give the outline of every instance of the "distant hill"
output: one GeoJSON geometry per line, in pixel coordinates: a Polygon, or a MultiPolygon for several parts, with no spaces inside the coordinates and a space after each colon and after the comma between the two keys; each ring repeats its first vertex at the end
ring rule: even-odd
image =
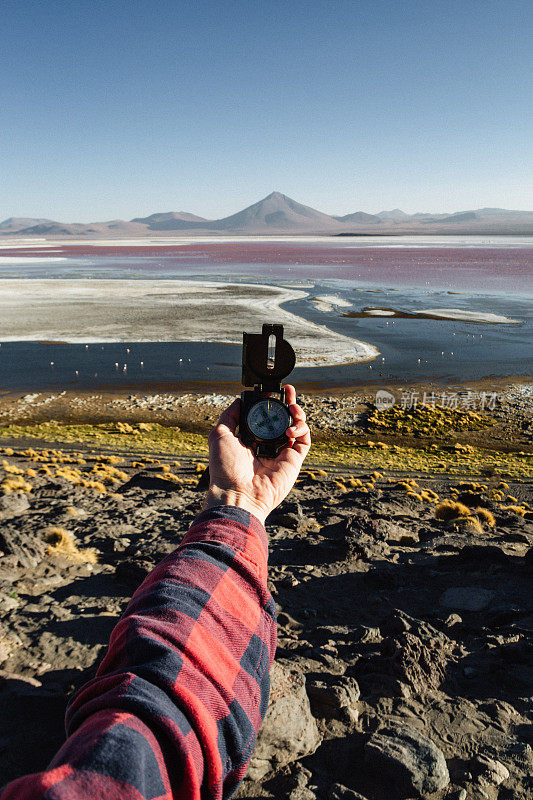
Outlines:
{"type": "Polygon", "coordinates": [[[381,218],[377,215],[370,214],[360,211],[340,217],[333,218],[341,222],[371,224],[378,224],[381,222],[381,218]]]}
{"type": "Polygon", "coordinates": [[[41,218],[15,217],[11,217],[0,223],[0,233],[13,233],[40,224],[57,224],[50,221],[52,220],[41,218]]]}
{"type": "Polygon", "coordinates": [[[446,223],[470,222],[479,218],[475,211],[467,211],[465,212],[459,212],[451,215],[441,216],[434,216],[428,217],[423,220],[426,224],[437,223],[439,224],[446,223]]]}
{"type": "Polygon", "coordinates": [[[388,211],[382,211],[377,214],[378,217],[383,220],[402,221],[409,219],[410,215],[407,214],[400,209],[398,208],[388,211]]]}
{"type": "Polygon", "coordinates": [[[191,227],[190,223],[196,224],[206,222],[206,219],[188,212],[179,211],[181,212],[174,212],[156,213],[144,218],[135,218],[130,221],[134,223],[141,223],[147,225],[149,229],[154,231],[177,230],[187,229],[191,227]]]}
{"type": "Polygon", "coordinates": [[[130,237],[171,236],[176,232],[186,235],[202,232],[206,235],[227,234],[246,235],[263,234],[287,235],[294,234],[341,235],[390,234],[477,234],[481,235],[522,234],[533,235],[533,212],[490,208],[467,210],[446,214],[421,213],[409,214],[398,208],[373,214],[359,211],[341,216],[333,216],[302,204],[277,191],[238,212],[224,218],[209,220],[189,212],[162,212],[143,217],[136,217],[129,221],[121,220],[87,223],[65,223],[42,218],[11,217],[0,223],[0,237],[78,238],[83,239],[130,237]]]}

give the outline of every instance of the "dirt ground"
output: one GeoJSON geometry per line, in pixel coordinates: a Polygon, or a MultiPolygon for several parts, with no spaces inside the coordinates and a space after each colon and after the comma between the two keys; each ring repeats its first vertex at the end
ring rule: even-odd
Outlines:
{"type": "MultiPolygon", "coordinates": [[[[525,800],[533,795],[532,654],[533,495],[525,467],[519,478],[500,470],[484,476],[464,462],[457,473],[377,471],[357,462],[317,465],[316,461],[266,523],[270,538],[269,585],[278,609],[277,669],[291,675],[292,683],[273,675],[271,707],[274,711],[282,694],[288,710],[281,732],[274,713],[265,721],[268,731],[257,747],[262,760],[253,762],[238,797],[298,800],[406,800],[417,797],[480,800],[525,800]],[[444,500],[468,506],[463,515],[438,520],[437,505],[444,500]],[[403,757],[384,758],[386,742],[403,742],[403,757]]],[[[195,489],[206,454],[139,454],[121,451],[110,460],[110,448],[35,441],[1,438],[0,481],[25,481],[30,488],[0,494],[0,741],[2,748],[0,783],[44,768],[63,740],[63,715],[69,695],[94,674],[118,617],[138,585],[157,562],[178,545],[201,506],[202,492],[195,489]],[[53,544],[72,536],[77,556],[53,544]]],[[[0,426],[54,419],[97,423],[104,420],[155,421],[207,432],[232,393],[219,393],[99,395],[74,395],[3,396],[0,402],[0,426]]],[[[520,452],[526,465],[533,451],[531,408],[533,397],[513,383],[492,413],[491,427],[457,433],[454,439],[511,457],[520,452]]],[[[358,399],[340,394],[302,394],[315,442],[366,441],[371,386],[358,399]]],[[[429,437],[391,437],[390,441],[429,449],[429,437]]]]}

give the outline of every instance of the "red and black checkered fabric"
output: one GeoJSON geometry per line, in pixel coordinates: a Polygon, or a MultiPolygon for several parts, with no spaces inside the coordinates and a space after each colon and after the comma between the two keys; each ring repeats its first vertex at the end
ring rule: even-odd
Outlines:
{"type": "Polygon", "coordinates": [[[162,561],[139,587],[111,635],[109,648],[94,679],[85,684],[72,699],[66,713],[67,740],[45,771],[17,779],[5,787],[0,800],[94,800],[201,800],[230,797],[242,779],[255,744],[256,735],[267,708],[269,692],[269,673],[276,647],[275,603],[267,589],[267,536],[261,523],[247,512],[235,507],[221,506],[199,514],[179,548],[162,561]]]}

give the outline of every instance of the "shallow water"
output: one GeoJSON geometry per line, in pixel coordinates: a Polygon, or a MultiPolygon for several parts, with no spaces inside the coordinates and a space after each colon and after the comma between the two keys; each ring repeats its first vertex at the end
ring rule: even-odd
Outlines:
{"type": "MultiPolygon", "coordinates": [[[[533,375],[533,240],[522,236],[479,241],[479,237],[461,237],[448,240],[377,237],[373,241],[349,240],[242,242],[210,242],[119,247],[115,244],[41,247],[0,250],[0,276],[4,278],[193,278],[295,285],[308,291],[310,297],[285,303],[284,309],[350,337],[376,345],[382,353],[373,363],[336,367],[295,369],[293,381],[313,382],[325,386],[399,380],[469,380],[488,376],[533,375]],[[370,305],[417,313],[429,308],[453,308],[500,314],[521,321],[520,325],[478,323],[450,320],[342,316],[350,311],[359,312],[370,305]],[[323,312],[314,307],[309,299],[318,295],[335,295],[351,305],[323,312]]],[[[82,388],[166,385],[176,388],[192,381],[240,381],[240,348],[234,345],[168,342],[75,345],[6,341],[0,349],[0,389],[29,391],[47,387],[69,386],[82,388]]]]}

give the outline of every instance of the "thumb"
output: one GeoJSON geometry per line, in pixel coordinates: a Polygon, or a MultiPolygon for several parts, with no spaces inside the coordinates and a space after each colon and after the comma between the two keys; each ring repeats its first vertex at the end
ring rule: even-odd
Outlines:
{"type": "Polygon", "coordinates": [[[218,425],[222,425],[226,427],[234,434],[239,422],[240,406],[241,401],[240,398],[236,398],[229,407],[224,410],[219,418],[218,425]]]}

